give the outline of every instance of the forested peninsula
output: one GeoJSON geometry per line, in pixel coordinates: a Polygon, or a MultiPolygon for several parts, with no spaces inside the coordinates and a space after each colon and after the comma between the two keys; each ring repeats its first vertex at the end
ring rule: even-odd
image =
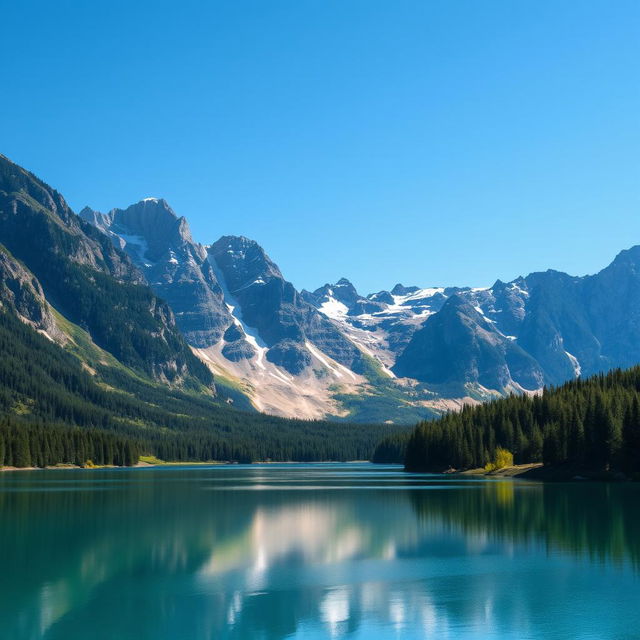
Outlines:
{"type": "MultiPolygon", "coordinates": [[[[435,421],[420,423],[406,441],[405,468],[409,471],[431,471],[462,470],[482,467],[490,469],[512,459],[514,465],[541,462],[547,468],[564,468],[571,473],[590,472],[617,473],[636,478],[640,472],[640,366],[625,370],[618,370],[568,382],[558,387],[545,388],[539,395],[515,395],[473,407],[468,406],[458,413],[449,413],[435,421]]],[[[393,453],[393,442],[402,447],[403,437],[391,436],[379,445],[376,455],[382,458],[386,451],[393,453]]]]}

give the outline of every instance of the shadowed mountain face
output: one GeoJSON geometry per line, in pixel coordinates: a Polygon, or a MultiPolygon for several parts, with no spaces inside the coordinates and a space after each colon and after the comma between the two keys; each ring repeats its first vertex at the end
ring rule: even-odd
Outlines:
{"type": "Polygon", "coordinates": [[[412,377],[434,384],[466,383],[475,382],[489,389],[511,389],[515,382],[525,388],[534,389],[542,386],[544,376],[541,368],[535,360],[513,341],[506,337],[489,321],[461,296],[455,294],[446,302],[441,311],[426,321],[424,327],[415,334],[408,348],[398,358],[394,370],[400,376],[412,377]]]}
{"type": "Polygon", "coordinates": [[[61,344],[66,341],[64,334],[59,329],[51,309],[46,300],[42,287],[36,278],[19,262],[0,245],[0,306],[7,308],[17,315],[23,322],[61,344]]]}
{"type": "MultiPolygon", "coordinates": [[[[531,388],[531,380],[554,385],[580,375],[588,375],[616,367],[628,367],[640,362],[640,246],[621,253],[610,266],[595,275],[580,278],[554,271],[535,273],[507,284],[498,282],[490,289],[478,292],[464,291],[457,295],[468,300],[491,323],[495,331],[508,339],[535,362],[535,368],[525,364],[518,374],[511,370],[511,378],[525,388],[531,388]]],[[[428,381],[432,367],[444,366],[455,378],[455,370],[469,372],[462,358],[452,356],[439,365],[426,365],[420,354],[439,350],[446,342],[444,334],[435,330],[445,322],[444,310],[427,320],[421,330],[416,332],[398,360],[397,373],[428,381]]],[[[450,329],[457,323],[452,317],[450,329]]]]}
{"type": "Polygon", "coordinates": [[[178,330],[170,307],[159,299],[145,286],[142,273],[120,249],[112,243],[106,235],[74,214],[60,195],[37,178],[0,155],[0,242],[7,250],[2,260],[3,296],[23,319],[53,338],[57,334],[48,304],[52,305],[70,320],[86,330],[96,344],[112,354],[125,365],[143,372],[159,380],[179,384],[189,379],[212,385],[212,375],[191,352],[178,330]]]}

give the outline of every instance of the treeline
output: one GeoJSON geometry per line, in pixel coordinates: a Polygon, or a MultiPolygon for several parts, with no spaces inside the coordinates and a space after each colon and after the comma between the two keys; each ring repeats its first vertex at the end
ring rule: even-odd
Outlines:
{"type": "Polygon", "coordinates": [[[140,444],[132,439],[93,429],[68,428],[57,426],[25,423],[5,416],[0,422],[0,466],[25,467],[45,467],[61,463],[66,464],[84,465],[88,464],[103,465],[130,466],[137,463],[141,452],[140,444]]]}
{"type": "Polygon", "coordinates": [[[596,471],[617,470],[630,474],[640,473],[640,366],[628,370],[616,370],[583,380],[579,379],[555,388],[545,389],[542,394],[534,396],[512,396],[474,407],[465,407],[460,413],[449,413],[437,421],[420,423],[413,432],[407,445],[405,465],[408,470],[441,471],[450,468],[460,469],[482,467],[494,460],[498,446],[513,452],[515,464],[542,462],[546,465],[568,464],[576,468],[596,471]]]}
{"type": "Polygon", "coordinates": [[[370,459],[378,440],[401,429],[393,425],[370,425],[301,420],[289,420],[261,414],[235,410],[222,401],[204,394],[179,390],[147,381],[124,368],[91,362],[95,375],[84,369],[77,358],[24,324],[10,312],[0,310],[0,417],[5,416],[11,425],[11,464],[5,457],[5,465],[32,466],[90,460],[97,464],[128,464],[135,455],[141,453],[155,455],[161,459],[189,461],[225,460],[245,462],[265,459],[305,461],[370,459]],[[23,449],[16,444],[15,433],[21,429],[29,430],[29,464],[24,464],[27,457],[14,453],[23,449]],[[68,441],[78,437],[77,428],[82,429],[83,437],[78,445],[67,449],[52,445],[45,432],[50,428],[53,437],[68,441]],[[104,455],[104,438],[114,438],[118,441],[112,458],[108,450],[104,455]],[[116,454],[125,445],[132,455],[116,454]]]}

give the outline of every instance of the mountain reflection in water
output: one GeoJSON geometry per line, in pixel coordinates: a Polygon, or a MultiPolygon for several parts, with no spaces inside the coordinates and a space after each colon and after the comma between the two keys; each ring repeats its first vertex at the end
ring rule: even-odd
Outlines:
{"type": "Polygon", "coordinates": [[[638,627],[640,524],[636,484],[550,484],[405,474],[397,468],[366,465],[271,465],[90,471],[19,472],[0,475],[0,548],[2,555],[0,610],[3,639],[156,639],[330,637],[421,638],[426,637],[485,638],[630,637],[629,630],[638,627]]]}

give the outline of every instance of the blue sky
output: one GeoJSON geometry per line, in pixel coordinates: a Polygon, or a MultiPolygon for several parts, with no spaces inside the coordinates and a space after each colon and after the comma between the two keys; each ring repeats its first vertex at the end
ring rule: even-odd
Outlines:
{"type": "Polygon", "coordinates": [[[0,24],[0,64],[3,80],[0,107],[0,151],[58,188],[77,211],[86,204],[103,211],[151,196],[162,197],[190,220],[194,237],[206,244],[225,234],[242,234],[258,240],[297,287],[312,288],[347,275],[363,293],[403,284],[480,286],[550,267],[580,275],[603,268],[619,250],[640,242],[640,2],[576,0],[311,1],[145,2],[32,2],[3,2],[0,24]]]}

